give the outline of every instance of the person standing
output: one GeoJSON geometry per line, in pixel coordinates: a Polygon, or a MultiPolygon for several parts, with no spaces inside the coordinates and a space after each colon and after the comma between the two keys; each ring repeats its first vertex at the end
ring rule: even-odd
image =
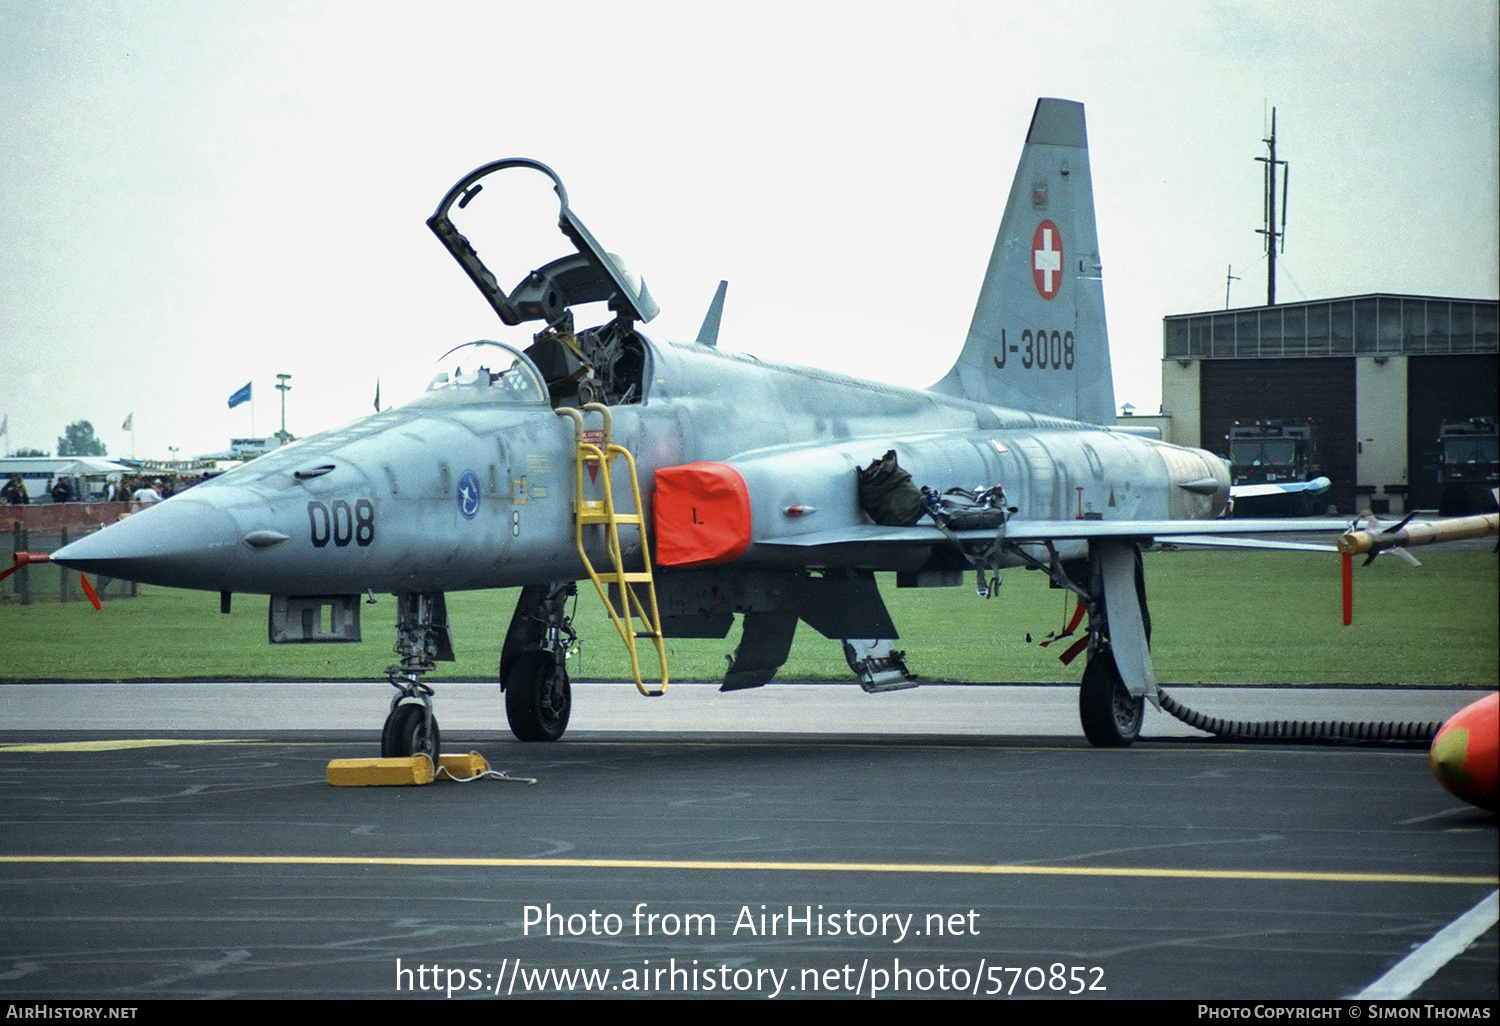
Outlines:
{"type": "Polygon", "coordinates": [[[19,476],[12,476],[3,488],[0,488],[0,496],[7,505],[22,505],[30,503],[29,496],[19,476]]]}

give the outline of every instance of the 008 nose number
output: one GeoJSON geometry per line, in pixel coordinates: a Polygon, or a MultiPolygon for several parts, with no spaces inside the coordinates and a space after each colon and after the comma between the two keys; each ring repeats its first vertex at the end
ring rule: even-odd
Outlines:
{"type": "Polygon", "coordinates": [[[307,508],[310,526],[311,543],[316,548],[326,547],[331,540],[336,547],[346,547],[352,542],[361,547],[371,545],[375,535],[373,503],[366,499],[360,499],[351,507],[349,503],[340,499],[326,505],[318,501],[309,502],[307,508]]]}

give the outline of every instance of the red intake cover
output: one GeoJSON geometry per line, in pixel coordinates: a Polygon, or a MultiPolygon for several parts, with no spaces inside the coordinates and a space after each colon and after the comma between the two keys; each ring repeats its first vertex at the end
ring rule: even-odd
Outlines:
{"type": "Polygon", "coordinates": [[[662,566],[688,567],[733,561],[745,552],[750,543],[752,518],[750,499],[744,478],[732,467],[719,463],[701,461],[685,465],[658,469],[655,473],[655,490],[653,510],[656,538],[656,562],[662,566]]]}

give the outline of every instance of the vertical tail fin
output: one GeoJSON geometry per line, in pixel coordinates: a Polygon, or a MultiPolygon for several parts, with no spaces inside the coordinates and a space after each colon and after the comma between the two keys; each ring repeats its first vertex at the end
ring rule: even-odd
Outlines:
{"type": "Polygon", "coordinates": [[[1010,408],[1093,423],[1114,424],[1115,409],[1083,105],[1073,101],[1039,98],[966,340],[956,364],[933,390],[1010,408]]]}

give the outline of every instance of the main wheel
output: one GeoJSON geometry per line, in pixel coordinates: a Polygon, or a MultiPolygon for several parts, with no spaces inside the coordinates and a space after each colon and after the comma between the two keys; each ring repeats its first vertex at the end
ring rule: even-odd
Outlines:
{"type": "Polygon", "coordinates": [[[429,731],[426,707],[420,703],[408,702],[396,706],[387,718],[382,734],[381,753],[383,758],[403,758],[418,754],[427,754],[436,769],[440,747],[440,731],[435,715],[431,718],[429,731]]]}
{"type": "Polygon", "coordinates": [[[1131,696],[1121,677],[1112,653],[1105,649],[1090,660],[1085,670],[1079,695],[1080,716],[1085,735],[1097,747],[1128,747],[1139,735],[1144,716],[1144,697],[1131,696]]]}
{"type": "Polygon", "coordinates": [[[512,663],[504,681],[507,717],[513,734],[522,741],[555,741],[564,734],[569,720],[571,705],[570,683],[566,671],[558,667],[554,654],[548,651],[531,650],[524,653],[512,663]]]}

